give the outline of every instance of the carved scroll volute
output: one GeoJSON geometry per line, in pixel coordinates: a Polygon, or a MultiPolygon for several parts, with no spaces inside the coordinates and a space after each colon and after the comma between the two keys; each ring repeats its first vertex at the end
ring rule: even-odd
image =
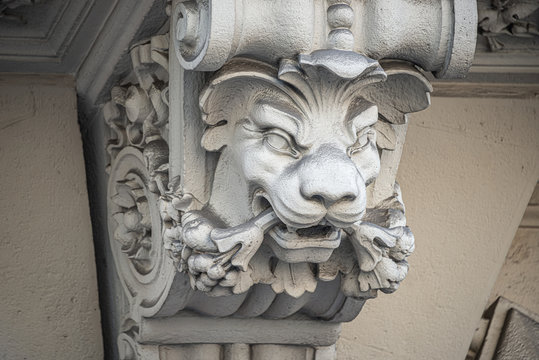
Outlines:
{"type": "Polygon", "coordinates": [[[190,0],[177,2],[172,18],[177,30],[173,39],[179,60],[184,69],[202,71],[216,71],[230,59],[241,54],[249,54],[273,63],[283,58],[289,58],[325,47],[353,50],[375,59],[389,58],[405,60],[421,66],[425,70],[435,72],[438,77],[463,77],[470,67],[475,47],[477,20],[477,10],[475,1],[463,0],[443,1],[439,0],[427,1],[375,0],[370,1],[350,0],[343,1],[333,0],[325,2],[315,0],[277,1],[255,0],[244,2],[233,0],[190,0]],[[279,30],[273,27],[278,18],[279,30]]]}

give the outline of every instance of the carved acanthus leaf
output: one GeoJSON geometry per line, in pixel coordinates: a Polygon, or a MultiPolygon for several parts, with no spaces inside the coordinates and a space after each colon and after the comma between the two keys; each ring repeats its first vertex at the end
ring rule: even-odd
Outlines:
{"type": "Polygon", "coordinates": [[[343,274],[341,282],[341,288],[345,296],[350,297],[364,299],[368,299],[373,298],[377,296],[377,290],[371,289],[364,291],[361,290],[359,281],[360,273],[359,266],[355,265],[352,270],[348,273],[343,274]]]}
{"type": "Polygon", "coordinates": [[[284,293],[283,292],[295,298],[298,298],[306,292],[312,293],[316,290],[317,282],[310,265],[307,263],[296,263],[292,264],[279,261],[274,271],[275,276],[275,280],[271,285],[276,294],[284,293]]]}
{"type": "Polygon", "coordinates": [[[362,91],[365,98],[378,106],[379,113],[383,120],[392,124],[404,124],[407,120],[407,114],[423,110],[427,108],[430,104],[430,97],[429,93],[432,92],[432,86],[425,76],[418,71],[411,63],[394,60],[381,61],[381,65],[387,75],[387,81],[374,83],[368,86],[362,91]]]}
{"type": "Polygon", "coordinates": [[[255,284],[272,284],[276,278],[272,271],[271,266],[271,259],[272,255],[269,249],[264,250],[260,249],[251,260],[249,265],[250,269],[251,278],[255,284]]]}
{"type": "Polygon", "coordinates": [[[349,241],[344,241],[333,253],[328,261],[318,265],[318,278],[323,281],[330,281],[335,279],[340,274],[348,274],[352,271],[354,267],[357,267],[357,261],[354,255],[354,250],[349,241]]]}

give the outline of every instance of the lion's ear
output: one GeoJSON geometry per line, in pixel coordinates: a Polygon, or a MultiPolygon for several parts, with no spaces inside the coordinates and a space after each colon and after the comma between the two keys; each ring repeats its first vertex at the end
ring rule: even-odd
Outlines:
{"type": "Polygon", "coordinates": [[[229,128],[226,124],[226,120],[223,120],[223,123],[218,123],[217,125],[208,127],[205,131],[202,137],[201,142],[202,147],[208,151],[213,152],[221,151],[226,145],[228,141],[228,136],[229,128]]]}
{"type": "Polygon", "coordinates": [[[239,97],[238,90],[233,88],[234,82],[232,81],[222,83],[217,81],[213,81],[202,92],[200,98],[200,106],[202,113],[202,120],[207,125],[201,139],[201,145],[208,151],[220,151],[229,142],[230,122],[231,117],[235,115],[233,106],[234,102],[234,96],[239,97]]]}
{"type": "Polygon", "coordinates": [[[407,114],[426,109],[430,104],[430,92],[432,92],[432,87],[424,75],[411,64],[406,62],[392,60],[383,62],[381,64],[387,74],[387,81],[372,84],[365,87],[362,93],[366,99],[378,105],[379,113],[389,122],[393,124],[402,124],[407,122],[407,114]]]}
{"type": "Polygon", "coordinates": [[[202,146],[208,151],[219,151],[232,141],[236,121],[242,119],[248,111],[253,97],[258,94],[263,94],[269,85],[276,87],[282,86],[277,79],[277,71],[273,66],[256,60],[243,58],[235,58],[230,61],[216,74],[202,91],[199,98],[202,115],[202,119],[207,126],[201,140],[202,146]]]}

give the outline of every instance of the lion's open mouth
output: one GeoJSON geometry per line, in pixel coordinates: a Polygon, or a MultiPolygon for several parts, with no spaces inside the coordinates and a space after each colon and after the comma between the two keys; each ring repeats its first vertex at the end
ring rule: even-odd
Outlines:
{"type": "Polygon", "coordinates": [[[293,230],[288,228],[286,225],[281,223],[272,228],[268,233],[272,239],[276,241],[278,245],[285,249],[323,248],[333,249],[339,246],[341,238],[341,230],[330,225],[320,224],[315,226],[293,230]]]}
{"type": "MultiPolygon", "coordinates": [[[[324,219],[316,225],[310,227],[300,228],[292,228],[287,226],[284,222],[280,222],[276,225],[266,232],[266,241],[277,257],[281,260],[290,263],[310,262],[311,263],[321,263],[328,260],[335,248],[339,247],[341,240],[341,229],[334,226],[324,219]]],[[[263,190],[258,190],[255,194],[252,206],[253,210],[256,215],[272,207],[263,190]]]]}
{"type": "Polygon", "coordinates": [[[318,226],[314,226],[307,228],[300,229],[296,230],[296,233],[301,237],[314,237],[321,236],[326,237],[330,235],[334,228],[332,226],[322,225],[316,225],[318,226]]]}

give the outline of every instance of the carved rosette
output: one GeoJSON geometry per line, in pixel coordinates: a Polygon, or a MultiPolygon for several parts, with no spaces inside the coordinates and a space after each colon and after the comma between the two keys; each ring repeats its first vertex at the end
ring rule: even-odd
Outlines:
{"type": "Polygon", "coordinates": [[[165,255],[160,231],[161,226],[159,212],[158,195],[150,191],[151,185],[151,179],[144,162],[143,153],[135,147],[128,146],[118,154],[112,166],[109,181],[109,212],[114,222],[109,223],[111,242],[111,246],[118,272],[132,301],[143,310],[143,314],[151,315],[158,310],[167,289],[166,274],[175,271],[171,260],[165,255]]]}
{"type": "Polygon", "coordinates": [[[119,276],[126,290],[132,310],[131,317],[151,316],[158,312],[166,298],[176,271],[172,260],[166,253],[162,236],[159,197],[167,191],[168,181],[168,146],[167,142],[168,124],[168,35],[161,35],[134,47],[130,52],[133,65],[133,74],[139,83],[115,87],[111,91],[112,100],[104,106],[104,116],[112,131],[107,150],[110,155],[108,197],[110,243],[119,276]]]}

